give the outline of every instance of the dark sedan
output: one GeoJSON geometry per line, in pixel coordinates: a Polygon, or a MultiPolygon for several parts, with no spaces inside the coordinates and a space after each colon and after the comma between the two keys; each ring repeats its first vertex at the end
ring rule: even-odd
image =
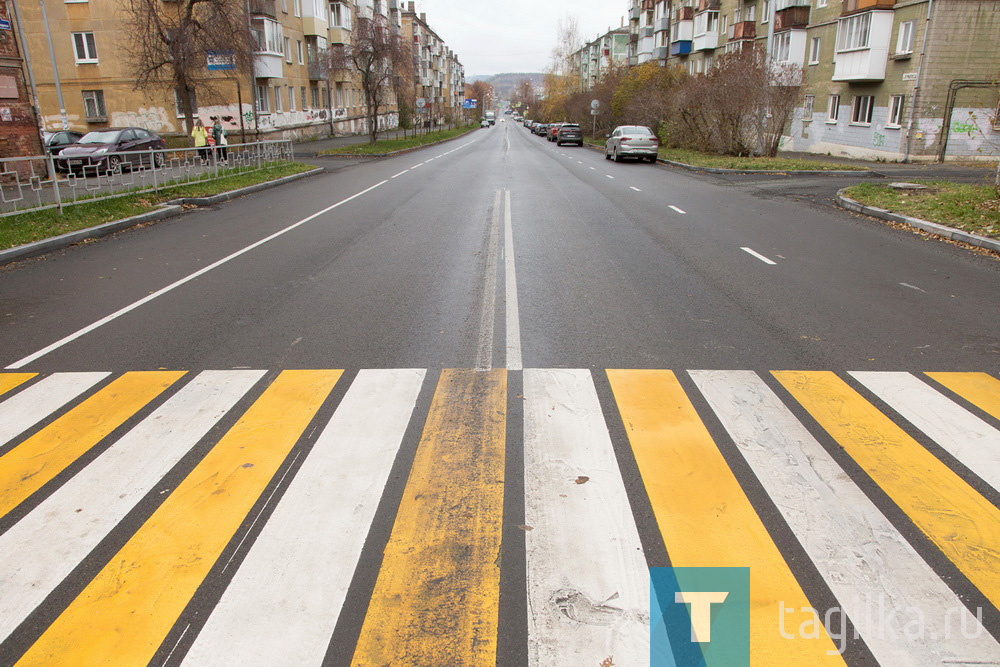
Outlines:
{"type": "MultiPolygon", "coordinates": [[[[77,144],[66,148],[61,152],[58,161],[60,170],[77,171],[120,171],[123,167],[148,166],[151,160],[150,150],[164,150],[167,144],[159,136],[144,129],[132,127],[133,128],[108,129],[89,132],[81,138],[77,144]]],[[[162,152],[155,152],[152,157],[152,162],[158,167],[164,163],[164,156],[162,152]]]]}
{"type": "Polygon", "coordinates": [[[580,126],[575,124],[567,123],[561,126],[558,130],[556,138],[557,145],[561,146],[565,143],[570,143],[583,146],[583,135],[580,126]]]}
{"type": "Polygon", "coordinates": [[[543,123],[539,123],[534,126],[532,130],[535,135],[545,137],[548,128],[548,124],[543,123]]]}
{"type": "Polygon", "coordinates": [[[53,155],[57,155],[64,149],[75,144],[83,137],[83,133],[67,130],[62,131],[52,132],[43,132],[43,140],[46,153],[53,155]]]}

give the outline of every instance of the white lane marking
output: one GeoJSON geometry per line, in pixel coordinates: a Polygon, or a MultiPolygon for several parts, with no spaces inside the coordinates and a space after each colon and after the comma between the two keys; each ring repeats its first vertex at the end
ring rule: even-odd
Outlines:
{"type": "Polygon", "coordinates": [[[0,403],[0,446],[37,423],[108,376],[108,372],[90,372],[88,373],[57,373],[42,380],[0,403]]]}
{"type": "Polygon", "coordinates": [[[424,165],[425,163],[422,162],[412,166],[411,168],[410,166],[410,170],[416,169],[424,165]]]}
{"type": "Polygon", "coordinates": [[[531,665],[576,667],[580,665],[599,665],[611,655],[617,665],[649,664],[649,578],[647,565],[603,414],[589,371],[568,369],[526,369],[524,373],[524,430],[525,524],[533,528],[525,533],[529,617],[528,638],[531,665]],[[568,622],[555,598],[567,598],[563,604],[581,611],[596,606],[594,613],[610,621],[606,623],[568,622]]]}
{"type": "Polygon", "coordinates": [[[519,311],[515,267],[515,259],[512,232],[511,191],[505,190],[505,243],[504,247],[505,263],[505,301],[506,323],[506,365],[509,370],[522,370],[522,354],[519,315],[519,311]]]}
{"type": "Polygon", "coordinates": [[[606,177],[613,180],[614,178],[613,176],[609,175],[606,174],[606,177]]]}
{"type": "Polygon", "coordinates": [[[631,189],[635,191],[640,192],[642,191],[638,188],[634,186],[630,186],[630,190],[631,189]]]}
{"type": "Polygon", "coordinates": [[[947,398],[911,374],[904,372],[859,372],[849,373],[901,415],[995,489],[1000,490],[1000,432],[979,418],[947,398]]]}
{"type": "Polygon", "coordinates": [[[748,247],[741,247],[741,249],[756,258],[765,263],[769,265],[776,265],[776,262],[758,253],[752,249],[748,247]]]}
{"type": "Polygon", "coordinates": [[[162,478],[264,375],[265,371],[204,371],[67,482],[0,537],[0,569],[4,574],[0,587],[0,638],[6,638],[106,536],[162,478]]]}
{"type": "Polygon", "coordinates": [[[899,282],[900,285],[913,290],[921,292],[926,294],[927,292],[924,290],[918,287],[904,282],[899,282]]]}
{"type": "Polygon", "coordinates": [[[19,369],[31,362],[69,343],[183,285],[301,226],[320,216],[373,190],[388,182],[384,180],[376,184],[300,220],[209,265],[127,306],[12,364],[5,366],[7,370],[19,369]]]}
{"type": "Polygon", "coordinates": [[[577,159],[578,164],[583,164],[582,161],[578,160],[577,159]]]}
{"type": "Polygon", "coordinates": [[[592,166],[590,167],[588,167],[592,170],[596,170],[596,168],[592,166]]]}
{"type": "Polygon", "coordinates": [[[492,368],[493,354],[494,328],[496,304],[497,258],[499,242],[501,192],[498,188],[495,194],[489,236],[484,281],[484,287],[482,300],[476,363],[476,370],[488,370],[492,368]]]}
{"type": "Polygon", "coordinates": [[[407,169],[406,169],[392,176],[391,179],[394,179],[405,174],[411,170],[407,169]]]}
{"type": "Polygon", "coordinates": [[[760,378],[753,371],[690,371],[689,373],[765,489],[876,659],[877,664],[900,664],[901,656],[920,656],[907,662],[923,664],[990,664],[1000,653],[1000,646],[979,624],[958,598],[760,378]],[[969,640],[947,627],[959,620],[949,618],[948,610],[960,610],[970,623],[969,640]],[[898,616],[873,613],[881,601],[887,601],[898,616]],[[897,629],[918,626],[924,631],[912,639],[897,629]]]}
{"type": "Polygon", "coordinates": [[[686,211],[683,210],[673,205],[669,205],[669,207],[678,213],[682,214],[686,214],[686,211]]]}
{"type": "Polygon", "coordinates": [[[214,664],[224,656],[226,664],[263,665],[322,663],[371,524],[424,380],[425,370],[362,370],[297,472],[183,661],[185,665],[214,664]]]}

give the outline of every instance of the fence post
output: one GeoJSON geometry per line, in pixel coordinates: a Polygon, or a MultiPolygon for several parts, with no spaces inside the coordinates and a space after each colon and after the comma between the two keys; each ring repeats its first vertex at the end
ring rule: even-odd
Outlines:
{"type": "Polygon", "coordinates": [[[157,168],[156,163],[156,154],[155,149],[151,149],[151,169],[153,177],[154,192],[158,191],[158,186],[156,172],[157,168]]]}
{"type": "Polygon", "coordinates": [[[54,156],[50,153],[47,157],[48,165],[52,178],[54,193],[57,205],[60,215],[63,215],[63,207],[59,190],[58,181],[58,173],[55,168],[54,163],[54,156]]]}

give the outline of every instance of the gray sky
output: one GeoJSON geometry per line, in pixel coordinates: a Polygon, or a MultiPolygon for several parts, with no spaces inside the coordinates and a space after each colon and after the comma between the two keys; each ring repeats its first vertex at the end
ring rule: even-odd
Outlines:
{"type": "Polygon", "coordinates": [[[467,75],[487,75],[508,72],[543,71],[549,64],[556,37],[557,23],[562,16],[573,15],[578,19],[581,37],[589,41],[613,27],[618,27],[628,8],[628,0],[504,0],[500,2],[461,0],[416,0],[416,12],[426,12],[428,24],[460,58],[467,75]]]}

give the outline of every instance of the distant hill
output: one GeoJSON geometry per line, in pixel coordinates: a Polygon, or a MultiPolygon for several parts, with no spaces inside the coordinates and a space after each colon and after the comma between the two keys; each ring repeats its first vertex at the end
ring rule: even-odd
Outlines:
{"type": "Polygon", "coordinates": [[[499,97],[504,99],[509,98],[521,80],[526,78],[532,81],[534,87],[539,88],[543,86],[544,78],[545,74],[538,72],[529,72],[525,73],[504,73],[488,76],[482,76],[466,75],[466,82],[470,83],[480,80],[492,85],[496,93],[499,97]]]}

